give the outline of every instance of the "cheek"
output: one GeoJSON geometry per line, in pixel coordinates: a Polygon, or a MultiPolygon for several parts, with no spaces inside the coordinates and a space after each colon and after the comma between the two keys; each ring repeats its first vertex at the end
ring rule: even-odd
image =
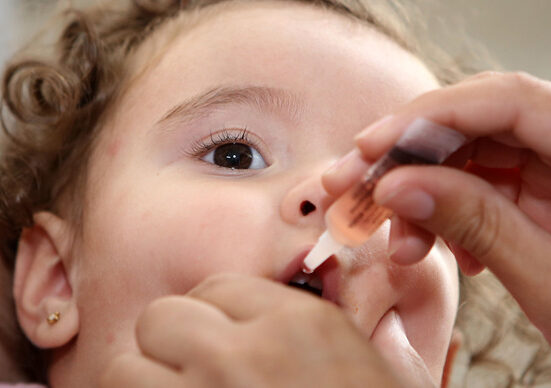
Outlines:
{"type": "Polygon", "coordinates": [[[259,190],[236,189],[226,185],[223,191],[217,186],[203,185],[194,189],[190,184],[184,190],[171,186],[149,190],[130,190],[125,194],[98,199],[86,224],[81,250],[82,266],[79,270],[83,274],[79,286],[80,296],[87,302],[84,308],[92,314],[96,311],[105,311],[105,303],[114,307],[113,314],[123,320],[135,317],[147,303],[160,296],[171,294],[184,294],[206,277],[217,272],[238,272],[253,273],[258,272],[258,256],[268,259],[270,243],[272,237],[275,206],[273,200],[259,190]],[[130,195],[137,192],[146,193],[139,196],[130,195]]]}
{"type": "Polygon", "coordinates": [[[218,272],[256,273],[260,267],[256,258],[266,256],[271,240],[270,230],[274,220],[273,205],[265,196],[244,190],[234,190],[227,188],[220,194],[206,195],[202,193],[194,204],[163,218],[164,232],[156,234],[153,238],[164,248],[156,247],[157,252],[163,252],[165,265],[177,271],[163,271],[171,284],[177,284],[171,278],[185,276],[189,281],[189,286],[185,287],[180,286],[174,291],[183,292],[209,275],[218,272]]]}

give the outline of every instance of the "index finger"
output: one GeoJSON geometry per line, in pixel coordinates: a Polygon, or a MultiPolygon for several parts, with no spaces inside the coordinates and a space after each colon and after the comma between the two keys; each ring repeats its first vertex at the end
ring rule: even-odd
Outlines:
{"type": "Polygon", "coordinates": [[[188,293],[187,296],[199,299],[218,308],[231,318],[238,321],[250,320],[288,305],[290,300],[298,303],[312,301],[315,297],[299,290],[291,288],[267,279],[237,274],[219,274],[208,278],[188,293]]]}
{"type": "Polygon", "coordinates": [[[510,146],[530,148],[549,161],[551,157],[551,142],[545,141],[551,134],[551,83],[525,74],[517,73],[509,73],[490,77],[482,77],[424,94],[402,108],[391,119],[375,123],[357,137],[356,142],[364,157],[370,160],[376,160],[392,147],[409,124],[417,118],[422,117],[441,125],[455,129],[470,138],[489,137],[510,146]]]}

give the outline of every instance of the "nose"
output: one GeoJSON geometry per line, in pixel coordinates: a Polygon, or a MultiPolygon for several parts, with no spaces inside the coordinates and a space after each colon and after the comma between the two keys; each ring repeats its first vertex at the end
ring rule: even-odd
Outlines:
{"type": "Polygon", "coordinates": [[[324,170],[320,170],[315,173],[296,178],[298,183],[290,187],[285,194],[281,203],[280,213],[283,220],[288,223],[298,225],[314,224],[323,225],[323,217],[332,200],[324,189],[321,182],[321,176],[324,170]]]}

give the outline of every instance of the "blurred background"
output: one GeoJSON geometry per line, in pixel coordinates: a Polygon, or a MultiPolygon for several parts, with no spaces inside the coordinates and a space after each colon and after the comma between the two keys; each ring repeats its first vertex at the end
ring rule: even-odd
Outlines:
{"type": "MultiPolygon", "coordinates": [[[[432,2],[430,11],[425,10],[431,34],[438,43],[460,57],[468,54],[462,44],[468,36],[481,42],[505,70],[521,70],[551,80],[551,0],[441,0],[432,2]]],[[[7,59],[16,48],[27,42],[42,24],[49,12],[71,0],[0,0],[0,65],[7,59]]],[[[77,0],[85,4],[87,0],[77,0]]]]}

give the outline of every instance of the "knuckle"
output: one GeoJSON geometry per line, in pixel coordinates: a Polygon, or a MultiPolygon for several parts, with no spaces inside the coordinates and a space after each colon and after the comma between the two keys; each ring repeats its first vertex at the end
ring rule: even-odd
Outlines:
{"type": "Polygon", "coordinates": [[[471,81],[497,77],[499,76],[503,76],[505,74],[502,72],[497,71],[493,70],[486,70],[468,77],[465,81],[471,81]]]}
{"type": "Polygon", "coordinates": [[[493,70],[487,70],[477,74],[481,77],[494,77],[503,75],[504,73],[499,71],[493,70]]]}
{"type": "Polygon", "coordinates": [[[456,224],[460,229],[457,232],[457,242],[473,255],[477,258],[484,258],[494,252],[497,246],[500,234],[502,218],[500,208],[493,202],[479,198],[471,202],[467,211],[463,212],[465,215],[463,220],[459,220],[456,224]]]}
{"type": "Polygon", "coordinates": [[[536,78],[527,73],[518,71],[520,72],[515,72],[507,73],[505,76],[506,81],[516,90],[521,89],[521,90],[533,88],[538,82],[536,78]]]}

